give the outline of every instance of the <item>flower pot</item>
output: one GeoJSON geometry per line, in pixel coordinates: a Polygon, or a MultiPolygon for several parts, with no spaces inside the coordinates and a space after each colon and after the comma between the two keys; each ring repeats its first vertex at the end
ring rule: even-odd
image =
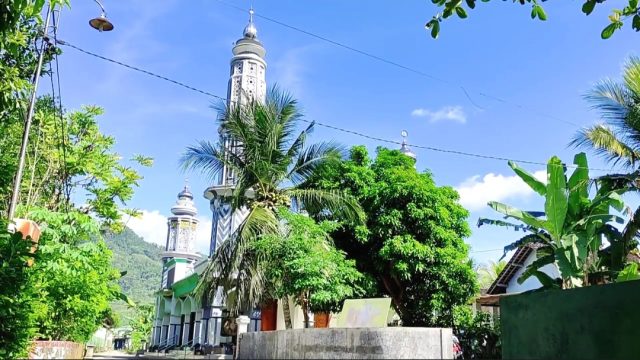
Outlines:
{"type": "Polygon", "coordinates": [[[329,327],[330,317],[330,313],[328,312],[317,312],[315,313],[314,314],[314,327],[317,328],[327,328],[329,327]]]}
{"type": "Polygon", "coordinates": [[[277,300],[272,300],[261,307],[261,331],[275,331],[277,327],[277,300]]]}

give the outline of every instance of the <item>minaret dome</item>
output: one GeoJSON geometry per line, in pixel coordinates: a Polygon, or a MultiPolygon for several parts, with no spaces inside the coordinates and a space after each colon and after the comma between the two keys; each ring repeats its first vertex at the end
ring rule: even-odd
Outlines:
{"type": "Polygon", "coordinates": [[[246,38],[252,39],[256,39],[257,37],[257,30],[253,22],[253,16],[254,12],[252,8],[249,11],[250,17],[249,22],[245,28],[243,32],[243,36],[246,38]]]}
{"type": "Polygon", "coordinates": [[[415,153],[411,151],[406,141],[407,135],[408,137],[408,132],[404,129],[401,133],[403,139],[400,150],[403,154],[410,157],[415,160],[417,160],[417,157],[415,153]]]}

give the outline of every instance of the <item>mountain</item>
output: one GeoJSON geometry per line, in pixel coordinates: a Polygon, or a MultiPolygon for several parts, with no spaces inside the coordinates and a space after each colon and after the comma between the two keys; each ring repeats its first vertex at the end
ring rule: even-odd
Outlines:
{"type": "Polygon", "coordinates": [[[106,243],[113,253],[112,262],[113,266],[120,271],[124,271],[128,272],[119,280],[123,292],[138,304],[153,304],[155,300],[154,293],[159,289],[161,282],[161,274],[162,268],[161,261],[161,252],[165,249],[157,245],[146,242],[129,228],[125,228],[121,233],[108,233],[103,237],[106,243]]]}

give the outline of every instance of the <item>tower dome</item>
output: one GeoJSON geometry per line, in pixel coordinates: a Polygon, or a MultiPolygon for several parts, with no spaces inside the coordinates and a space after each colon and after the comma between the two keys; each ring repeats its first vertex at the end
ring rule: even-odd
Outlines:
{"type": "Polygon", "coordinates": [[[398,150],[401,152],[405,155],[412,158],[412,159],[417,160],[417,157],[415,153],[411,150],[407,144],[406,139],[408,135],[408,133],[405,129],[401,132],[403,139],[401,146],[402,147],[398,150]]]}
{"type": "Polygon", "coordinates": [[[172,213],[177,216],[183,215],[190,216],[197,216],[197,209],[196,209],[193,201],[194,197],[190,190],[189,186],[185,184],[183,190],[178,193],[178,199],[175,204],[171,209],[172,213]]]}
{"type": "Polygon", "coordinates": [[[249,11],[250,17],[249,22],[245,28],[244,27],[243,35],[245,38],[252,39],[256,39],[257,37],[257,30],[253,22],[253,16],[254,12],[252,8],[249,11]]]}

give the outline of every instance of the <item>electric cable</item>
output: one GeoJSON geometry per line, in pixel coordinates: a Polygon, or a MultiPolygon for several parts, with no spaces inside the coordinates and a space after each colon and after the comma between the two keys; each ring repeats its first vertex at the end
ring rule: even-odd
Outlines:
{"type": "MultiPolygon", "coordinates": [[[[290,25],[281,21],[255,12],[254,10],[254,16],[292,30],[320,40],[336,46],[383,63],[387,64],[426,78],[454,87],[459,87],[472,105],[482,110],[485,110],[471,99],[466,87],[462,84],[453,82],[385,58],[349,45],[292,25],[290,25]]],[[[509,101],[501,97],[489,94],[483,91],[476,90],[475,92],[484,97],[525,110],[540,117],[544,117],[565,123],[577,127],[581,127],[578,124],[525,106],[520,104],[509,101]]],[[[246,9],[223,0],[214,0],[220,3],[235,10],[246,13],[246,9]]]]}
{"type": "MultiPolygon", "coordinates": [[[[184,83],[150,71],[112,59],[103,56],[83,49],[68,42],[61,40],[55,40],[58,44],[69,47],[88,55],[146,74],[174,84],[193,91],[224,101],[229,101],[224,97],[220,96],[204,90],[199,89],[184,83]]],[[[410,147],[432,151],[469,157],[493,160],[502,161],[510,161],[518,163],[534,165],[547,166],[548,164],[544,162],[510,158],[502,156],[495,156],[442,148],[408,143],[406,145],[410,147]]],[[[387,139],[336,126],[313,120],[301,119],[303,121],[309,123],[314,123],[319,126],[354,135],[364,138],[380,142],[398,145],[402,145],[401,141],[387,139]]],[[[587,167],[588,170],[604,172],[611,172],[612,169],[595,168],[587,167]]],[[[584,168],[573,164],[562,164],[562,166],[569,168],[584,168]]]]}

